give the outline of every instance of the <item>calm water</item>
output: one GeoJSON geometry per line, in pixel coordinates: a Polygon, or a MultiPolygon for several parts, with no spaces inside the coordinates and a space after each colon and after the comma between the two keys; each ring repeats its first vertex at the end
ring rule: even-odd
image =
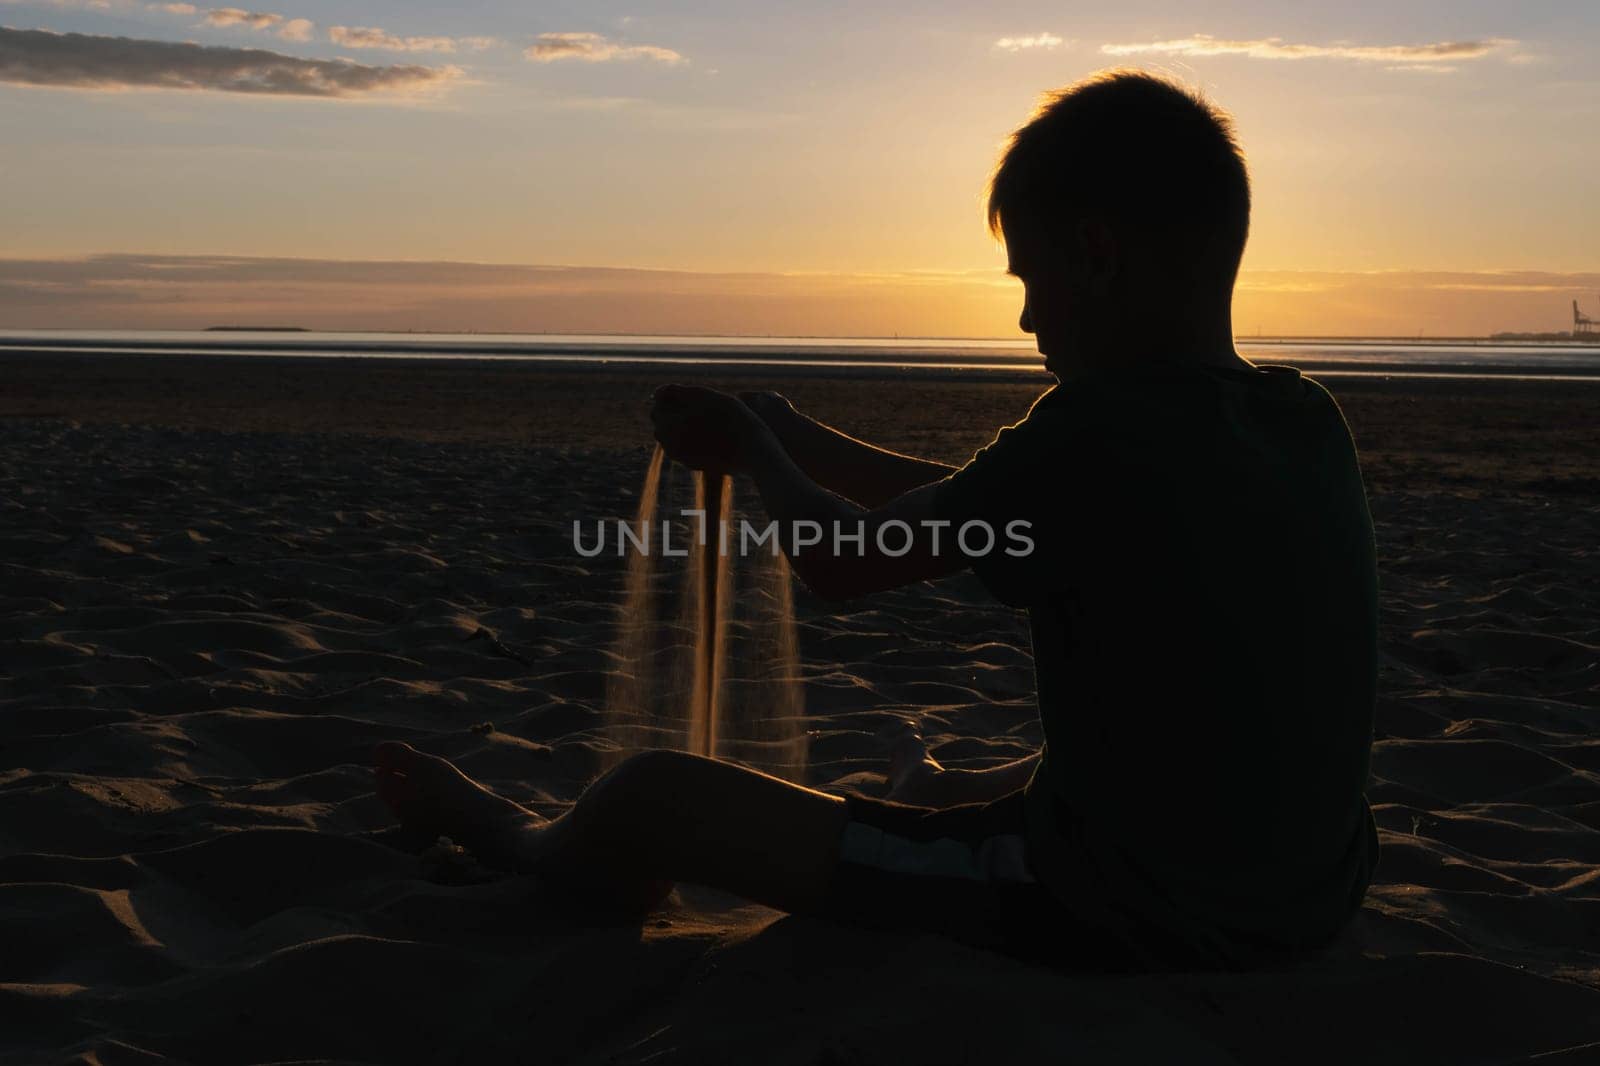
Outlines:
{"type": "MultiPolygon", "coordinates": [[[[46,331],[0,331],[0,352],[57,350],[99,353],[408,359],[449,357],[572,365],[710,365],[729,363],[758,368],[829,371],[868,368],[881,372],[1035,373],[1043,368],[1029,338],[1007,340],[860,338],[726,337],[533,334],[405,334],[348,332],[208,331],[46,331]]],[[[1331,376],[1510,377],[1563,380],[1600,380],[1600,344],[1532,343],[1241,339],[1240,351],[1255,362],[1288,363],[1331,376]]]]}

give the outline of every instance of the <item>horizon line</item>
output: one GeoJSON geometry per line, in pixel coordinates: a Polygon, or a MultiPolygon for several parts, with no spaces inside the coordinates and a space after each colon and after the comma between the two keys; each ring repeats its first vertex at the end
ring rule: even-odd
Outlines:
{"type": "MultiPolygon", "coordinates": [[[[0,343],[20,333],[114,333],[139,334],[188,333],[259,333],[412,336],[555,337],[599,337],[655,339],[785,340],[808,341],[955,341],[1023,343],[1023,337],[979,335],[831,334],[679,332],[658,333],[630,331],[565,329],[559,330],[383,329],[218,324],[204,327],[148,327],[0,326],[0,343]]],[[[1325,333],[1303,334],[1234,334],[1235,343],[1375,342],[1410,343],[1518,341],[1577,341],[1585,344],[1600,343],[1600,334],[1577,334],[1557,331],[1535,332],[1510,330],[1487,334],[1345,334],[1325,333]]]]}

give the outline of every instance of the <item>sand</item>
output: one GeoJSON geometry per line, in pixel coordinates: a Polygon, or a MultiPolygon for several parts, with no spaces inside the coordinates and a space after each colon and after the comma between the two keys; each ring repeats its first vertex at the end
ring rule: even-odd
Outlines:
{"type": "MultiPolygon", "coordinates": [[[[0,364],[0,1062],[710,1063],[1227,1062],[1572,1063],[1600,1060],[1600,558],[1600,437],[1593,386],[1453,383],[1337,385],[1369,471],[1382,565],[1382,677],[1372,792],[1385,848],[1375,887],[1347,937],[1325,956],[1277,973],[1106,978],[1050,972],[928,936],[852,932],[688,887],[640,927],[597,927],[525,879],[487,880],[423,864],[372,793],[366,753],[388,737],[439,753],[543,814],[560,813],[609,757],[604,708],[625,566],[571,551],[574,516],[631,517],[649,456],[640,404],[655,378],[497,368],[13,358],[0,364]]],[[[973,768],[1024,755],[1037,743],[1025,622],[961,577],[840,607],[796,593],[813,786],[882,792],[880,728],[914,708],[940,761],[973,768]]],[[[1028,384],[846,383],[810,379],[786,389],[803,407],[895,446],[955,460],[1027,408],[1028,384]],[[969,421],[958,433],[933,423],[934,402],[969,421]]]]}

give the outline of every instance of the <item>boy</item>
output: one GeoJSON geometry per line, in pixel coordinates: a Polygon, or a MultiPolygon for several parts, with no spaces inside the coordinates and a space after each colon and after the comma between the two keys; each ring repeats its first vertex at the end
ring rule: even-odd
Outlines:
{"type": "Polygon", "coordinates": [[[1030,611],[1044,745],[1038,758],[962,778],[962,805],[942,809],[822,794],[740,768],[674,752],[641,753],[593,785],[568,813],[550,824],[476,786],[447,763],[393,743],[378,749],[378,789],[405,821],[467,843],[483,861],[573,884],[632,911],[653,906],[677,879],[708,884],[784,910],[931,929],[1056,963],[1121,968],[1247,966],[1287,959],[1328,943],[1359,905],[1376,858],[1376,835],[1365,799],[1375,678],[1376,582],[1372,529],[1353,445],[1332,397],[1291,368],[1251,366],[1233,351],[1230,298],[1248,227],[1249,179],[1228,118],[1184,87],[1140,72],[1109,72],[1054,94],[1012,139],[992,179],[988,217],[1025,289],[1022,320],[1059,383],[960,470],[879,450],[805,418],[781,400],[671,385],[656,394],[656,436],[675,460],[749,474],[773,519],[865,534],[841,551],[784,543],[797,573],[820,596],[844,599],[972,568],[997,598],[1030,611]],[[982,532],[1024,532],[994,544],[982,532]]]}

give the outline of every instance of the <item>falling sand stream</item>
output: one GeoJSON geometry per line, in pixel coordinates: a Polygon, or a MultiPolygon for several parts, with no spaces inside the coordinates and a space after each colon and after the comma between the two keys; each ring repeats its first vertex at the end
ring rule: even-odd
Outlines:
{"type": "Polygon", "coordinates": [[[698,609],[688,751],[714,758],[718,754],[720,687],[725,662],[727,602],[731,572],[724,518],[731,510],[732,482],[728,476],[703,470],[696,482],[696,509],[703,512],[703,524],[697,544],[691,549],[697,556],[694,568],[699,585],[698,609]]]}
{"type": "Polygon", "coordinates": [[[740,550],[733,479],[708,472],[693,476],[694,509],[702,515],[680,533],[666,518],[675,472],[658,447],[647,470],[634,522],[626,539],[628,563],[607,690],[605,723],[610,764],[632,751],[668,747],[741,763],[796,782],[804,777],[806,737],[790,570],[774,541],[745,555],[740,550]],[[678,594],[676,624],[661,615],[674,584],[678,594]]]}

